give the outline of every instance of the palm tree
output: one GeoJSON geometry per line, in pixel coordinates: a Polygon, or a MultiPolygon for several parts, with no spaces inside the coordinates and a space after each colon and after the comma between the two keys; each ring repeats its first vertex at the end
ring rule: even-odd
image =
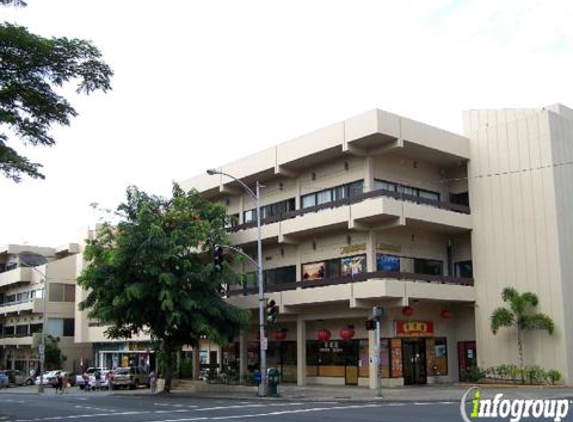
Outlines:
{"type": "Polygon", "coordinates": [[[537,306],[538,302],[538,298],[536,294],[529,292],[519,294],[517,290],[511,287],[507,287],[503,289],[502,296],[503,301],[509,304],[509,309],[502,307],[495,309],[491,316],[491,330],[495,335],[500,327],[515,327],[517,330],[517,336],[519,359],[520,365],[523,369],[523,354],[522,331],[526,329],[539,329],[546,330],[552,335],[554,331],[554,321],[548,316],[541,313],[531,313],[531,309],[537,306]]]}

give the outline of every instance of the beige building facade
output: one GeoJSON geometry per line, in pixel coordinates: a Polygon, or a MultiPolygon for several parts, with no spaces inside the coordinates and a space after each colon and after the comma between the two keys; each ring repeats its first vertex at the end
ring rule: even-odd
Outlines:
{"type": "Polygon", "coordinates": [[[505,286],[513,286],[521,292],[530,291],[539,295],[538,311],[548,314],[555,321],[555,333],[551,336],[544,331],[524,333],[524,364],[558,369],[569,384],[573,379],[573,308],[569,302],[573,295],[573,192],[573,110],[558,104],[538,109],[474,110],[464,113],[464,130],[470,141],[470,193],[473,222],[472,240],[476,297],[476,331],[480,366],[489,366],[504,363],[518,363],[516,330],[501,329],[494,337],[489,328],[489,317],[494,309],[502,304],[500,293],[505,286]]]}
{"type": "Polygon", "coordinates": [[[6,369],[17,369],[27,373],[31,370],[39,370],[38,346],[41,342],[41,333],[43,329],[43,313],[45,304],[47,327],[46,334],[59,338],[59,347],[65,359],[61,368],[55,369],[76,370],[83,363],[91,359],[91,344],[77,343],[75,338],[76,290],[75,284],[79,244],[70,244],[57,248],[38,247],[11,244],[0,248],[0,324],[1,328],[0,339],[0,365],[6,369]],[[21,254],[31,252],[45,258],[45,264],[32,267],[28,265],[33,263],[24,261],[21,254]],[[47,297],[44,297],[46,289],[47,278],[47,297]]]}
{"type": "MultiPolygon", "coordinates": [[[[284,380],[304,385],[313,383],[374,386],[374,367],[371,363],[375,337],[365,326],[374,306],[383,306],[381,362],[383,385],[423,384],[456,381],[476,357],[474,308],[476,295],[472,273],[472,217],[468,203],[467,169],[470,156],[470,144],[467,138],[380,110],[374,110],[218,168],[252,186],[256,180],[265,185],[261,191],[264,274],[267,298],[280,305],[279,322],[268,328],[268,363],[282,370],[284,380]]],[[[257,233],[253,202],[237,183],[224,176],[202,175],[181,183],[185,189],[197,188],[206,198],[225,203],[229,208],[231,244],[256,257],[257,233]]],[[[253,324],[252,332],[243,334],[234,345],[222,350],[222,362],[244,373],[252,371],[258,365],[258,345],[253,324]]],[[[257,300],[254,268],[247,263],[236,269],[248,273],[245,286],[229,286],[228,301],[252,311],[256,322],[257,300]]]]}

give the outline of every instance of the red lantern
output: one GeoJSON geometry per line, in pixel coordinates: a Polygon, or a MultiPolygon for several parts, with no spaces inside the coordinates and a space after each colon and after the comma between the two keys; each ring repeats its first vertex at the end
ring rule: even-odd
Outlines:
{"type": "Polygon", "coordinates": [[[275,331],[273,336],[275,340],[280,341],[282,341],[286,339],[287,338],[287,334],[286,331],[282,330],[277,330],[279,331],[275,331]]]}
{"type": "Polygon", "coordinates": [[[441,318],[445,319],[449,319],[453,318],[453,313],[449,310],[445,309],[440,312],[440,314],[441,318]]]}
{"type": "Polygon", "coordinates": [[[414,315],[415,312],[413,307],[408,306],[404,306],[406,307],[403,307],[401,312],[403,316],[409,317],[413,315],[414,315]]]}
{"type": "Polygon", "coordinates": [[[329,330],[325,329],[322,329],[318,331],[317,336],[319,341],[328,341],[331,337],[331,333],[329,330]]]}
{"type": "Polygon", "coordinates": [[[344,340],[348,340],[352,339],[355,335],[355,332],[353,328],[349,327],[348,327],[340,330],[340,337],[344,340]]]}

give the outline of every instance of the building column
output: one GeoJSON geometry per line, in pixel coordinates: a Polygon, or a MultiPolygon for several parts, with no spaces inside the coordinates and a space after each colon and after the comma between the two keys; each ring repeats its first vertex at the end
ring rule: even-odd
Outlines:
{"type": "Polygon", "coordinates": [[[373,156],[367,156],[364,160],[364,192],[369,192],[375,190],[374,183],[374,171],[373,156]]]}
{"type": "Polygon", "coordinates": [[[297,319],[297,332],[296,336],[297,340],[297,385],[302,386],[306,385],[306,321],[302,319],[297,319]]]}
{"type": "Polygon", "coordinates": [[[377,270],[376,254],[377,250],[376,241],[376,235],[374,231],[370,230],[367,234],[366,249],[366,254],[367,272],[373,272],[377,270]]]}
{"type": "Polygon", "coordinates": [[[248,372],[248,333],[242,332],[239,338],[239,370],[240,380],[242,381],[245,377],[248,372]]]}
{"type": "Polygon", "coordinates": [[[373,358],[375,354],[376,330],[369,330],[368,333],[369,357],[369,389],[376,389],[376,369],[377,365],[373,362],[373,358]]]}

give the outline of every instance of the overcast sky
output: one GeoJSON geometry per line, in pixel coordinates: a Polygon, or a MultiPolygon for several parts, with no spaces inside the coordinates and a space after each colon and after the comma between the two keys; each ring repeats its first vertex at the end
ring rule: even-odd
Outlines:
{"type": "Polygon", "coordinates": [[[80,114],[69,127],[53,129],[58,144],[51,148],[21,148],[28,156],[44,164],[45,181],[24,179],[19,185],[0,177],[0,244],[27,242],[36,245],[54,246],[79,240],[81,228],[96,221],[89,203],[96,202],[114,208],[123,199],[126,186],[134,184],[150,192],[168,195],[172,181],[181,181],[203,171],[376,107],[460,133],[464,108],[537,107],[559,102],[573,107],[573,1],[427,0],[371,1],[349,0],[230,1],[64,0],[29,0],[27,9],[0,8],[0,20],[19,23],[44,36],[64,36],[90,39],[99,47],[115,72],[112,93],[70,97],[80,114]]]}

